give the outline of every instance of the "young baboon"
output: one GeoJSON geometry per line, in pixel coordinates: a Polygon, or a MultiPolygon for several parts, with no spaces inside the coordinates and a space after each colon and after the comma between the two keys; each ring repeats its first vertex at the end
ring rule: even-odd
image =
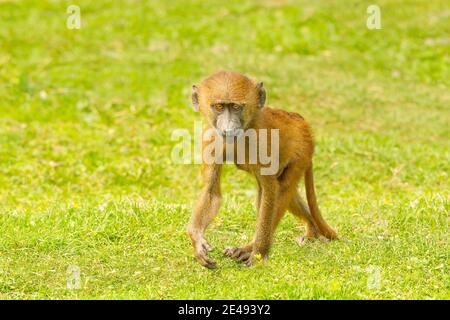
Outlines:
{"type": "MultiPolygon", "coordinates": [[[[231,148],[236,148],[236,142],[244,133],[251,129],[259,133],[263,130],[271,137],[276,131],[279,137],[278,141],[268,138],[267,148],[272,156],[277,156],[278,168],[273,174],[263,174],[262,169],[268,166],[259,159],[254,164],[248,159],[249,147],[245,145],[246,159],[239,163],[235,155],[233,159],[239,168],[253,174],[256,178],[258,189],[256,205],[257,216],[256,231],[251,242],[241,247],[227,247],[224,251],[225,255],[250,266],[259,260],[266,261],[272,241],[275,229],[287,209],[306,223],[306,234],[302,239],[307,240],[316,238],[337,239],[337,234],[324,220],[319,210],[314,189],[312,160],[314,145],[310,128],[304,118],[295,113],[265,107],[266,93],[262,83],[255,83],[247,77],[238,73],[226,71],[221,71],[208,77],[197,86],[193,86],[192,99],[193,105],[205,118],[207,123],[204,132],[212,129],[217,133],[202,140],[203,149],[215,139],[225,140],[221,151],[224,156],[231,148]],[[303,201],[297,189],[298,183],[304,177],[308,205],[303,201]],[[278,142],[277,151],[273,145],[278,142]]],[[[212,249],[204,237],[204,232],[219,210],[221,196],[220,179],[222,164],[219,160],[207,163],[203,161],[202,170],[204,186],[188,226],[188,233],[192,241],[195,256],[199,263],[208,268],[215,268],[216,264],[207,254],[212,249]]]]}

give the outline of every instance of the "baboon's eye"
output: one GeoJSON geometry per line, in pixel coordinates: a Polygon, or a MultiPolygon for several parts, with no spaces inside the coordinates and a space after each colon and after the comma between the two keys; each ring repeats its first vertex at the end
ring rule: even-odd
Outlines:
{"type": "Polygon", "coordinates": [[[216,110],[214,111],[221,112],[224,110],[224,106],[221,104],[213,104],[212,107],[216,110]]]}
{"type": "Polygon", "coordinates": [[[243,106],[238,104],[233,104],[232,107],[233,111],[238,111],[242,110],[243,106]]]}

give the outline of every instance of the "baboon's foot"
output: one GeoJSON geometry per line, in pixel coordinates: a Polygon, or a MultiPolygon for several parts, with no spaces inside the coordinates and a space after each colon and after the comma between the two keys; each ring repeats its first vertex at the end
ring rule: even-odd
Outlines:
{"type": "Polygon", "coordinates": [[[208,256],[208,252],[212,251],[212,248],[205,239],[201,239],[195,242],[194,247],[194,255],[198,262],[203,266],[210,269],[213,269],[217,268],[216,262],[213,260],[208,256]]]}
{"type": "Polygon", "coordinates": [[[242,262],[246,262],[248,261],[250,257],[252,252],[252,248],[248,246],[243,246],[245,247],[228,247],[224,249],[224,253],[226,256],[231,258],[236,261],[242,262]]]}
{"type": "Polygon", "coordinates": [[[335,230],[331,229],[332,228],[327,228],[327,230],[323,230],[322,235],[328,240],[338,240],[338,236],[335,230]]]}
{"type": "Polygon", "coordinates": [[[295,240],[299,246],[303,246],[307,244],[308,243],[313,242],[319,240],[327,242],[331,241],[325,237],[321,235],[314,236],[302,235],[304,236],[299,236],[295,238],[295,240]]]}

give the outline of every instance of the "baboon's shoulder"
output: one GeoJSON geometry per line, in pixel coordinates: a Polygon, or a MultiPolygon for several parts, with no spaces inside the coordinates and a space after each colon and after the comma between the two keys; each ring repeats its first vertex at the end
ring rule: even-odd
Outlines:
{"type": "Polygon", "coordinates": [[[296,122],[298,121],[303,122],[306,120],[301,115],[295,112],[291,112],[280,109],[273,108],[269,107],[266,107],[262,110],[265,114],[266,118],[270,118],[273,121],[279,122],[277,121],[289,123],[290,122],[296,122]]]}

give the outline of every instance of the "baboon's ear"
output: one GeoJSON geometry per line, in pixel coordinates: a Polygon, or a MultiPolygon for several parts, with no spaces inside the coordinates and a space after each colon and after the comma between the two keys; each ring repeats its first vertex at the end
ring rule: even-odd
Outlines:
{"type": "Polygon", "coordinates": [[[198,111],[199,109],[198,94],[198,90],[197,86],[193,85],[192,88],[192,104],[195,111],[198,111]]]}
{"type": "Polygon", "coordinates": [[[265,89],[263,85],[263,82],[261,82],[257,84],[258,96],[258,106],[259,108],[263,108],[265,104],[266,100],[266,93],[265,89]]]}

